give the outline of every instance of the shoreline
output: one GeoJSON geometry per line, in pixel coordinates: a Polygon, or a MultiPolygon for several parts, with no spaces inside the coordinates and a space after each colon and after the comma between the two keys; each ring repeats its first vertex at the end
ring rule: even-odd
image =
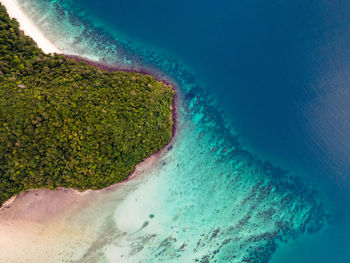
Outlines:
{"type": "Polygon", "coordinates": [[[82,195],[87,194],[91,192],[95,192],[108,191],[114,188],[119,185],[127,182],[138,177],[138,168],[149,165],[150,162],[152,166],[159,158],[160,158],[162,154],[172,149],[172,144],[176,136],[177,128],[177,109],[178,99],[177,88],[172,83],[171,85],[169,81],[161,79],[157,77],[145,70],[135,70],[121,69],[115,66],[110,65],[87,59],[80,56],[59,54],[69,59],[72,59],[78,62],[85,62],[86,64],[107,72],[130,72],[144,74],[149,75],[158,81],[171,86],[174,92],[173,101],[171,105],[171,117],[173,122],[172,127],[172,136],[170,141],[160,149],[144,159],[134,167],[133,171],[128,174],[127,178],[122,181],[116,183],[100,189],[91,189],[83,190],[72,188],[58,187],[55,189],[51,190],[48,188],[39,188],[27,189],[12,197],[4,202],[0,207],[0,211],[10,208],[11,204],[15,203],[16,198],[30,192],[43,191],[47,190],[61,192],[71,191],[75,194],[82,195]]]}
{"type": "Polygon", "coordinates": [[[6,8],[7,12],[12,19],[15,18],[20,26],[20,30],[22,30],[26,36],[30,36],[34,40],[37,45],[43,52],[48,54],[53,53],[62,54],[61,50],[57,47],[49,40],[45,36],[25,14],[17,2],[17,0],[0,0],[0,3],[6,8]]]}
{"type": "MultiPolygon", "coordinates": [[[[177,120],[178,112],[177,114],[178,94],[176,82],[169,79],[159,77],[156,73],[146,69],[139,69],[139,70],[120,67],[97,61],[92,60],[81,56],[64,54],[53,44],[45,37],[43,33],[39,31],[32,21],[26,16],[19,6],[16,0],[0,0],[0,2],[6,9],[11,18],[15,18],[18,22],[20,26],[20,29],[24,31],[24,34],[32,38],[43,52],[47,54],[51,54],[56,53],[68,59],[72,59],[78,62],[83,62],[98,69],[109,72],[117,71],[139,73],[149,75],[158,81],[170,86],[174,92],[173,101],[171,105],[172,131],[171,129],[172,135],[170,141],[160,149],[143,160],[134,167],[133,171],[129,174],[125,180],[111,185],[101,189],[91,190],[92,189],[83,190],[71,188],[59,187],[49,191],[58,193],[63,192],[71,192],[77,195],[84,195],[91,192],[96,192],[107,191],[112,189],[119,185],[127,182],[138,177],[140,170],[143,166],[152,165],[160,158],[162,154],[172,149],[172,144],[176,136],[177,128],[177,120]]],[[[21,197],[31,192],[46,191],[50,188],[35,188],[33,189],[27,189],[5,201],[0,207],[0,212],[11,207],[18,197],[21,197]]]]}
{"type": "Polygon", "coordinates": [[[173,124],[172,127],[172,138],[168,144],[154,154],[157,153],[171,144],[175,136],[177,128],[177,107],[179,98],[178,93],[177,83],[173,80],[170,79],[172,78],[166,79],[163,77],[159,77],[156,73],[146,69],[132,69],[111,65],[103,62],[91,60],[91,59],[81,56],[65,54],[61,53],[62,56],[69,59],[72,59],[78,62],[83,62],[87,64],[103,71],[112,72],[117,72],[115,71],[130,73],[137,73],[151,76],[153,78],[158,81],[171,87],[174,92],[173,101],[171,105],[172,117],[173,124]]]}

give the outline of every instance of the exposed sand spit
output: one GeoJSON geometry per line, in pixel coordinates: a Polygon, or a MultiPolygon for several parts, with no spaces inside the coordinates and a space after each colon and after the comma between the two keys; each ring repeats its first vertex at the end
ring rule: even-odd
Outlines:
{"type": "Polygon", "coordinates": [[[74,259],[81,259],[98,237],[100,231],[107,226],[112,228],[116,227],[113,219],[115,208],[133,191],[142,183],[147,180],[147,176],[139,176],[147,172],[157,164],[159,153],[150,157],[136,167],[134,173],[130,176],[129,180],[102,190],[80,192],[75,190],[60,188],[56,190],[41,189],[23,192],[5,204],[0,210],[0,263],[11,263],[32,262],[41,263],[74,262],[74,259]]]}

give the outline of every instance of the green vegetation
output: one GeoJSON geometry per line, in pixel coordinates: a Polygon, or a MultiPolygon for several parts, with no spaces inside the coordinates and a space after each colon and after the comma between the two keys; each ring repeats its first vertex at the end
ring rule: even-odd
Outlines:
{"type": "Polygon", "coordinates": [[[172,129],[171,106],[174,94],[171,86],[162,83],[147,75],[136,73],[114,72],[110,73],[99,70],[82,62],[78,62],[59,55],[45,55],[31,39],[20,32],[18,22],[10,19],[4,7],[0,3],[0,204],[12,196],[26,189],[48,187],[52,189],[60,186],[81,189],[99,189],[124,180],[139,162],[164,147],[172,138],[172,129]]]}

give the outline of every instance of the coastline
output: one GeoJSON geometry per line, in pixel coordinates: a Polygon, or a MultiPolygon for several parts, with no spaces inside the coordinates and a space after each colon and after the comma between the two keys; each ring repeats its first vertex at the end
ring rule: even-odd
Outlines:
{"type": "Polygon", "coordinates": [[[156,154],[169,146],[174,139],[176,133],[177,127],[177,107],[179,96],[178,92],[177,83],[171,79],[167,79],[160,77],[156,74],[150,70],[144,69],[130,69],[116,66],[101,62],[102,61],[95,61],[81,56],[65,54],[62,53],[61,55],[68,59],[72,59],[78,62],[83,62],[89,65],[99,69],[103,71],[112,72],[118,71],[130,73],[137,73],[151,76],[156,80],[171,87],[174,92],[173,101],[171,105],[172,117],[173,124],[172,127],[172,138],[170,142],[161,149],[153,154],[156,154]]]}
{"type": "Polygon", "coordinates": [[[45,37],[45,36],[34,24],[25,14],[21,9],[16,0],[0,0],[0,2],[6,9],[8,13],[11,18],[15,18],[18,22],[20,26],[20,28],[26,35],[31,37],[35,41],[39,48],[43,50],[45,54],[46,53],[62,53],[59,48],[55,46],[52,42],[45,37]]]}
{"type": "Polygon", "coordinates": [[[75,195],[80,196],[93,192],[101,192],[110,190],[121,184],[125,183],[137,177],[144,172],[144,170],[150,169],[162,155],[162,154],[172,149],[171,144],[173,143],[177,129],[177,110],[178,96],[175,82],[158,77],[155,73],[145,70],[136,70],[119,67],[96,61],[80,56],[64,54],[52,43],[37,28],[21,9],[16,1],[17,0],[0,0],[0,2],[6,9],[11,18],[15,18],[19,22],[20,28],[26,35],[31,37],[35,41],[39,48],[43,50],[44,53],[56,53],[61,55],[68,59],[72,59],[78,62],[83,62],[89,65],[104,71],[111,72],[117,71],[139,73],[149,75],[158,81],[170,86],[174,92],[173,101],[171,105],[172,131],[172,136],[170,141],[160,149],[143,160],[135,166],[132,172],[128,175],[126,179],[122,181],[101,189],[95,190],[88,189],[82,191],[78,189],[59,187],[53,190],[48,190],[48,188],[32,189],[27,189],[5,201],[0,208],[0,212],[9,209],[16,201],[20,197],[27,196],[29,197],[34,192],[36,197],[39,191],[46,192],[44,191],[56,192],[59,196],[62,192],[66,193],[69,192],[75,195]]]}

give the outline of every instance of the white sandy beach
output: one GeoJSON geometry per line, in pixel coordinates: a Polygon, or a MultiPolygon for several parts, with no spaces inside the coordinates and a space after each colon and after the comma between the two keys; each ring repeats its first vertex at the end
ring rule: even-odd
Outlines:
{"type": "Polygon", "coordinates": [[[24,13],[19,6],[16,0],[0,0],[0,2],[6,7],[8,14],[9,12],[10,17],[17,19],[20,25],[20,29],[23,30],[26,35],[30,36],[45,53],[62,53],[59,49],[44,36],[42,32],[40,32],[40,31],[24,13]]]}
{"type": "Polygon", "coordinates": [[[79,192],[75,190],[60,188],[56,190],[42,189],[23,192],[8,202],[0,210],[0,263],[14,263],[29,262],[46,263],[67,262],[76,258],[81,258],[95,240],[102,226],[107,224],[113,216],[115,208],[131,192],[147,179],[147,176],[142,176],[151,170],[159,158],[157,154],[150,157],[136,167],[134,173],[130,176],[128,181],[114,185],[102,190],[79,192]]]}
{"type": "MultiPolygon", "coordinates": [[[[159,161],[162,156],[163,151],[151,156],[135,167],[135,171],[130,175],[127,181],[98,191],[87,191],[81,192],[74,190],[61,188],[56,190],[43,189],[26,191],[9,200],[0,209],[0,263],[12,263],[31,262],[44,263],[71,262],[76,259],[83,258],[88,249],[94,244],[101,229],[106,226],[115,227],[115,223],[113,219],[115,209],[127,196],[148,179],[146,175],[159,161]]],[[[23,12],[16,0],[0,0],[1,4],[5,6],[11,18],[16,18],[25,34],[31,37],[45,53],[64,53],[45,37],[45,36],[23,12]]]]}

